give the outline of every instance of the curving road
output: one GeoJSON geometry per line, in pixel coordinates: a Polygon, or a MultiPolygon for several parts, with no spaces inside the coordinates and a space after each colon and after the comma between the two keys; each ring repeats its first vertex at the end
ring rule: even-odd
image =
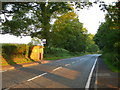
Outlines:
{"type": "Polygon", "coordinates": [[[65,59],[54,61],[50,63],[35,65],[36,66],[24,67],[19,69],[11,70],[4,72],[2,72],[2,88],[85,88],[88,83],[89,76],[92,68],[97,58],[100,54],[92,54],[90,55],[85,55],[83,56],[66,59],[65,59]]]}

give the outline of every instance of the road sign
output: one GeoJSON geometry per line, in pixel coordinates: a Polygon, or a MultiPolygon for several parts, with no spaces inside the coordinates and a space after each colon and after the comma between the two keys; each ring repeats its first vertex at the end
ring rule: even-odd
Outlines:
{"type": "Polygon", "coordinates": [[[43,39],[41,40],[43,44],[46,44],[46,39],[43,39]]]}

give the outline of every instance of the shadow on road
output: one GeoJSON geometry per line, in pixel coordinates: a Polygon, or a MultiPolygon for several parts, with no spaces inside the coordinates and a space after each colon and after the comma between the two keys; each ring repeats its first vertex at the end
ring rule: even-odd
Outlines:
{"type": "Polygon", "coordinates": [[[3,54],[3,57],[9,65],[10,65],[17,69],[22,67],[22,65],[16,63],[13,59],[12,55],[10,55],[4,56],[3,54]]]}

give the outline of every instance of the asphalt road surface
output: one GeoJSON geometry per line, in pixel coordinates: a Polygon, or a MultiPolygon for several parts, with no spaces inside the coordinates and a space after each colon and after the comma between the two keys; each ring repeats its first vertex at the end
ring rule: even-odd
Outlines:
{"type": "Polygon", "coordinates": [[[67,59],[57,60],[50,63],[35,65],[36,66],[24,67],[19,69],[9,70],[5,72],[2,72],[2,88],[85,88],[92,68],[97,58],[100,54],[92,54],[90,55],[86,55],[84,56],[71,58],[67,59]]]}

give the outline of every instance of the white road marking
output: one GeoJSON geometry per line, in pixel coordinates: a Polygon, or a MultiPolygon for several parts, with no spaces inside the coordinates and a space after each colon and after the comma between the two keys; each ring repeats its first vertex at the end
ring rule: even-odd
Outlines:
{"type": "Polygon", "coordinates": [[[54,69],[51,71],[55,71],[63,67],[59,67],[54,69]]]}
{"type": "Polygon", "coordinates": [[[69,66],[71,64],[67,64],[64,66],[69,66]]]}
{"type": "Polygon", "coordinates": [[[8,70],[3,70],[5,71],[0,71],[1,72],[6,72],[8,70]]]}
{"type": "Polygon", "coordinates": [[[42,74],[41,74],[37,76],[27,80],[28,81],[30,81],[42,76],[46,75],[48,73],[44,73],[42,74]]]}
{"type": "Polygon", "coordinates": [[[97,61],[97,57],[94,63],[90,73],[85,87],[87,90],[89,88],[92,75],[94,69],[97,61]]]}
{"type": "Polygon", "coordinates": [[[71,62],[74,63],[76,62],[71,62]]]}

